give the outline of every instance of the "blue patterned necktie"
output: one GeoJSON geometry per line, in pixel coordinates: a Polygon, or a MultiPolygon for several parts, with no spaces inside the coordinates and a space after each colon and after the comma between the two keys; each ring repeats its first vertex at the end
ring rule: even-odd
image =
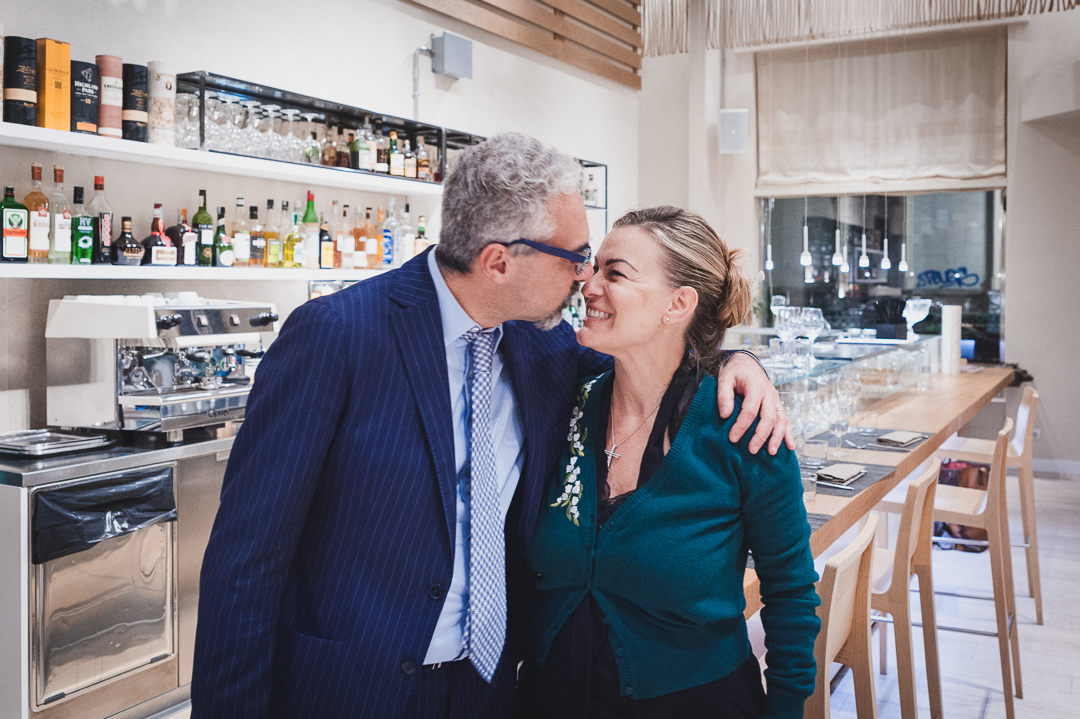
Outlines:
{"type": "Polygon", "coordinates": [[[469,380],[470,406],[470,486],[469,601],[464,640],[472,663],[485,681],[491,682],[502,652],[506,633],[506,599],[504,533],[501,518],[495,458],[491,429],[492,360],[495,346],[495,329],[483,331],[476,326],[461,336],[470,346],[472,358],[469,380]]]}

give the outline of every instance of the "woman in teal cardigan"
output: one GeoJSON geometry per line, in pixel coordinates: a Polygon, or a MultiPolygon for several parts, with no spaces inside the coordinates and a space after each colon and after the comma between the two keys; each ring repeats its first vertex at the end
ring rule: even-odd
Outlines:
{"type": "Polygon", "coordinates": [[[518,716],[620,719],[748,717],[797,718],[815,686],[814,641],[820,627],[812,554],[797,462],[791,451],[749,453],[748,434],[736,444],[727,440],[738,412],[721,420],[715,402],[718,349],[726,329],[744,319],[751,301],[748,281],[734,265],[735,256],[700,216],[678,208],[662,207],[630,213],[618,220],[596,256],[596,273],[583,288],[588,313],[578,341],[615,358],[615,369],[582,383],[560,471],[549,482],[529,561],[537,593],[533,657],[522,666],[518,716]],[[768,663],[766,693],[746,634],[743,580],[749,549],[761,586],[768,663]]]}

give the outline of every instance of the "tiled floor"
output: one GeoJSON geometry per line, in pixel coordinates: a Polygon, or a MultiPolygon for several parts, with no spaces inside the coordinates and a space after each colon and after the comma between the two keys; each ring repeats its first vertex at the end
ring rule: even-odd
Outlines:
{"type": "MultiPolygon", "coordinates": [[[[1036,478],[1036,489],[1044,611],[1044,626],[1035,625],[1034,601],[1027,597],[1026,568],[1023,549],[1013,549],[1024,699],[1015,699],[1016,719],[1077,719],[1080,715],[1080,481],[1036,478]]],[[[1005,716],[996,638],[940,631],[939,638],[945,716],[949,719],[1001,719],[1005,716]]],[[[934,554],[934,577],[938,590],[990,594],[989,555],[937,550],[934,554]]],[[[995,630],[993,602],[937,596],[938,624],[995,630]]],[[[900,719],[900,709],[896,683],[895,644],[889,627],[888,675],[875,674],[879,719],[900,719]]],[[[917,698],[920,717],[930,717],[920,628],[913,632],[916,661],[917,698]]],[[[856,717],[851,675],[844,678],[832,696],[832,716],[839,719],[856,717]]],[[[1010,524],[1014,539],[1019,539],[1021,528],[1015,475],[1009,479],[1010,524]]],[[[190,707],[185,706],[154,719],[190,719],[190,707]]],[[[918,596],[912,595],[913,614],[918,617],[918,596]]],[[[875,633],[873,646],[876,663],[879,642],[875,633]]]]}
{"type": "MultiPolygon", "coordinates": [[[[1014,699],[1016,719],[1075,719],[1080,716],[1080,517],[1080,481],[1036,478],[1036,488],[1044,619],[1044,626],[1035,625],[1034,600],[1027,597],[1026,568],[1023,549],[1013,549],[1024,699],[1014,699]]],[[[939,630],[944,712],[948,719],[994,719],[1005,718],[997,639],[939,630]]],[[[952,551],[934,551],[934,579],[937,591],[956,591],[973,594],[991,592],[989,553],[975,554],[952,551]]],[[[936,605],[939,624],[995,631],[993,602],[937,595],[936,605]]],[[[888,675],[875,674],[879,719],[900,719],[895,662],[895,644],[889,627],[888,675]]],[[[919,717],[930,717],[920,628],[913,631],[919,717]]],[[[856,717],[851,675],[845,677],[832,696],[832,717],[856,717]]],[[[1014,540],[1019,540],[1021,529],[1016,478],[1009,478],[1010,526],[1014,540]]],[[[918,596],[912,593],[913,615],[918,616],[918,596]]],[[[873,648],[876,663],[879,642],[875,633],[873,648]]]]}

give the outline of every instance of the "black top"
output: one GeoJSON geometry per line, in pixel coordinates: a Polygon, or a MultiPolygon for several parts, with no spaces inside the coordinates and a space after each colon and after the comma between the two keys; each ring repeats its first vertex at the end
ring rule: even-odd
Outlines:
{"type": "MultiPolygon", "coordinates": [[[[519,717],[611,719],[692,719],[699,717],[757,717],[765,711],[765,699],[756,658],[752,655],[735,672],[710,683],[650,699],[633,700],[620,694],[618,669],[608,635],[608,624],[593,595],[588,593],[554,638],[542,670],[529,660],[523,669],[518,709],[519,717]]],[[[610,497],[606,449],[610,441],[609,424],[614,371],[601,392],[599,429],[605,440],[596,442],[597,531],[637,489],[645,485],[665,458],[665,438],[673,443],[703,378],[703,372],[684,365],[676,371],[662,399],[641,460],[636,490],[610,497]]]]}

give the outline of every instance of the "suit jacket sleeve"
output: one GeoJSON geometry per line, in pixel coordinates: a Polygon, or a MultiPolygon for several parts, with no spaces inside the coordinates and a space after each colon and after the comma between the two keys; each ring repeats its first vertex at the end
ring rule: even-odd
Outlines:
{"type": "Polygon", "coordinates": [[[330,443],[348,397],[346,345],[342,317],[317,300],[295,309],[262,361],[247,407],[245,422],[236,439],[226,471],[220,505],[202,567],[192,692],[193,716],[198,719],[252,717],[267,717],[276,633],[285,582],[330,443]]]}

